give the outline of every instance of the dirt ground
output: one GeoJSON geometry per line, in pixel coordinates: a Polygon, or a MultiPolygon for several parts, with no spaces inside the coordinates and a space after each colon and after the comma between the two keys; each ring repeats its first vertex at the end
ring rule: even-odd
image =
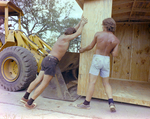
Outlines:
{"type": "Polygon", "coordinates": [[[113,113],[112,114],[109,110],[108,104],[106,100],[94,99],[92,99],[91,104],[91,108],[90,110],[78,109],[74,107],[75,105],[80,103],[84,101],[85,97],[79,97],[76,101],[72,102],[59,100],[55,100],[46,98],[41,97],[40,95],[35,102],[36,104],[37,102],[37,107],[34,109],[30,110],[25,108],[21,102],[20,103],[20,98],[24,95],[25,91],[14,92],[10,92],[3,90],[5,89],[0,88],[0,119],[150,119],[150,108],[136,105],[127,104],[116,102],[115,105],[116,103],[117,112],[113,113]]]}

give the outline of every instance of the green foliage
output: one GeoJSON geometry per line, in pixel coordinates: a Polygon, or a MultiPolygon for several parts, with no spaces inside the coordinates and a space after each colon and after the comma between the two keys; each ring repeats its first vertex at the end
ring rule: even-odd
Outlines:
{"type": "MultiPolygon", "coordinates": [[[[24,32],[25,32],[29,35],[30,34],[36,33],[43,39],[51,45],[49,46],[53,46],[53,45],[56,41],[58,36],[64,32],[66,28],[75,26],[79,21],[79,19],[69,18],[69,16],[72,10],[73,5],[74,4],[66,1],[61,2],[63,1],[60,0],[9,0],[12,2],[17,6],[23,11],[24,15],[21,20],[21,24],[24,32]]],[[[18,21],[18,18],[14,17],[12,17],[12,19],[17,25],[18,21]]],[[[74,45],[70,45],[70,49],[74,45]]],[[[76,41],[79,41],[79,38],[77,38],[76,41]]],[[[74,43],[69,43],[72,44],[73,44],[74,43]]]]}
{"type": "MultiPolygon", "coordinates": [[[[71,3],[67,2],[63,4],[63,3],[58,0],[9,0],[12,2],[17,6],[23,10],[24,15],[21,20],[22,23],[22,27],[26,30],[28,34],[37,33],[42,35],[43,33],[49,30],[52,32],[57,32],[57,30],[60,25],[60,20],[68,18],[69,15],[71,10],[72,10],[72,6],[71,3]]],[[[15,22],[15,19],[14,20],[15,22]]],[[[17,23],[17,20],[16,21],[17,23]]]]}

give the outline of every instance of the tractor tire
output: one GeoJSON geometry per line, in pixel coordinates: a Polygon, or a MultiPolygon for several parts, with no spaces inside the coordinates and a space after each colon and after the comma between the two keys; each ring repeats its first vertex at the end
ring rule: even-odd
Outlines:
{"type": "Polygon", "coordinates": [[[18,91],[26,89],[32,81],[36,78],[37,70],[37,63],[32,53],[28,50],[22,47],[16,46],[11,46],[13,47],[8,47],[4,49],[4,50],[0,52],[0,85],[6,90],[16,92],[14,91],[18,91]]]}

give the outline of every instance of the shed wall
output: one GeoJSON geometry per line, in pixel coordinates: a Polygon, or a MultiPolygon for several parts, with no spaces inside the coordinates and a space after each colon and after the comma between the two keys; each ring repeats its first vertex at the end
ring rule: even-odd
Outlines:
{"type": "MultiPolygon", "coordinates": [[[[116,101],[129,103],[141,105],[150,106],[150,92],[149,94],[150,86],[150,25],[148,24],[118,24],[117,27],[115,34],[119,39],[120,41],[119,52],[118,56],[114,58],[111,55],[111,62],[110,83],[112,87],[114,100],[116,101]]],[[[78,94],[84,96],[86,96],[86,92],[88,84],[89,76],[88,72],[91,64],[93,53],[94,48],[92,51],[86,52],[81,55],[80,60],[79,76],[78,87],[78,94]]],[[[99,76],[98,80],[97,80],[93,97],[101,99],[107,99],[107,97],[103,87],[101,77],[99,76]]],[[[87,45],[90,43],[83,39],[82,43],[86,43],[83,45],[87,45]]],[[[83,34],[86,35],[88,34],[83,34]]]]}
{"type": "Polygon", "coordinates": [[[112,64],[112,73],[111,77],[114,78],[124,79],[131,80],[148,82],[149,81],[149,77],[150,57],[150,28],[149,24],[135,24],[129,25],[131,24],[127,24],[125,25],[117,25],[116,36],[119,38],[120,42],[119,52],[118,57],[114,58],[112,64]]]}

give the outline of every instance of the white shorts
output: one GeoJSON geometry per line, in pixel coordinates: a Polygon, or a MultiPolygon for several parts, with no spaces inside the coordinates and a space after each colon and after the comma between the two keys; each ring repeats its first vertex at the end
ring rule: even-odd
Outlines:
{"type": "Polygon", "coordinates": [[[93,57],[92,63],[91,66],[89,73],[94,75],[98,75],[100,71],[100,76],[103,77],[109,77],[110,73],[110,57],[108,56],[99,55],[95,54],[93,57]]]}

